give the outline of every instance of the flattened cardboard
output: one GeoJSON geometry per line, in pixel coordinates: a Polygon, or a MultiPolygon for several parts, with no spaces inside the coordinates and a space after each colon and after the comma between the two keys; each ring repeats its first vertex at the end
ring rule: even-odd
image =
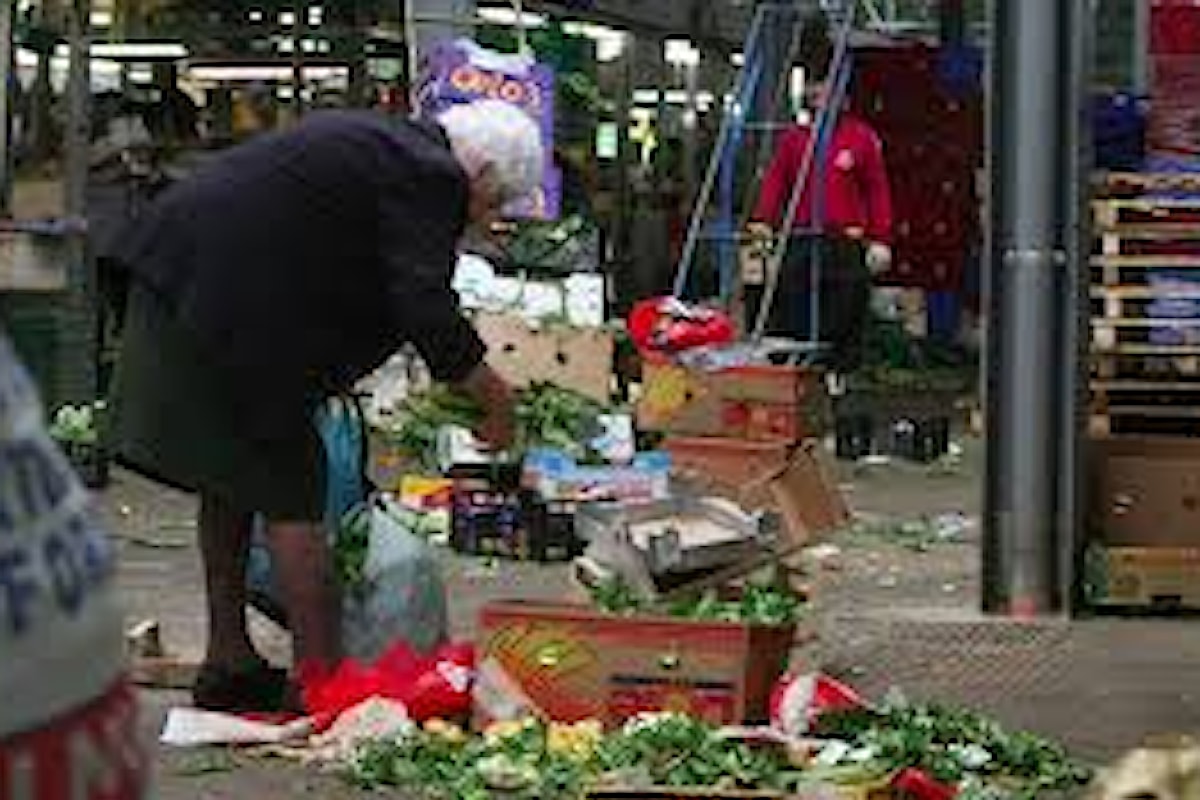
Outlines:
{"type": "Polygon", "coordinates": [[[817,443],[809,441],[799,445],[747,442],[727,439],[670,437],[662,445],[671,455],[680,476],[717,495],[730,498],[747,510],[770,509],[782,514],[785,524],[785,546],[804,544],[845,526],[850,522],[850,513],[845,500],[825,464],[817,443]]]}
{"type": "Polygon", "coordinates": [[[475,326],[489,350],[489,364],[511,383],[522,388],[535,383],[552,382],[561,387],[573,390],[606,404],[611,398],[615,347],[613,334],[607,330],[567,328],[534,328],[518,315],[479,314],[474,317],[475,326]]]}

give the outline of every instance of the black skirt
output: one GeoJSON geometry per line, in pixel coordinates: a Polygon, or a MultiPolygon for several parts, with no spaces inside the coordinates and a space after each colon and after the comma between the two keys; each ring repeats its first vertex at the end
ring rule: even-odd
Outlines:
{"type": "Polygon", "coordinates": [[[312,416],[319,399],[281,390],[278,396],[254,388],[205,354],[190,332],[176,321],[167,304],[149,289],[135,284],[130,291],[116,376],[111,433],[115,461],[151,479],[185,491],[217,497],[246,513],[260,513],[273,521],[320,521],[324,515],[325,453],[312,416]]]}
{"type": "MultiPolygon", "coordinates": [[[[790,240],[767,326],[767,335],[803,341],[817,341],[828,347],[820,361],[840,372],[852,372],[862,361],[864,336],[870,317],[872,279],[865,262],[865,248],[860,241],[831,237],[795,236],[790,240]]],[[[747,309],[751,320],[756,319],[762,295],[761,286],[747,291],[747,309]]]]}

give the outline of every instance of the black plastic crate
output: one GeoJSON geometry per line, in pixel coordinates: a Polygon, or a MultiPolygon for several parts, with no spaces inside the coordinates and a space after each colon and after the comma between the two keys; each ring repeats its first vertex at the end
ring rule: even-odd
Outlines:
{"type": "Polygon", "coordinates": [[[446,476],[453,481],[451,525],[451,546],[459,553],[475,556],[487,556],[544,562],[571,560],[582,552],[582,545],[574,534],[574,504],[543,501],[537,494],[521,488],[519,466],[494,466],[454,468],[446,476]]]}
{"type": "Polygon", "coordinates": [[[951,420],[949,416],[939,416],[908,418],[897,418],[881,415],[858,414],[837,416],[835,427],[837,458],[844,460],[857,460],[872,456],[888,456],[921,463],[932,463],[949,453],[951,436],[951,420]]]}
{"type": "Polygon", "coordinates": [[[87,445],[75,443],[59,442],[60,446],[65,453],[79,477],[89,489],[98,490],[106,488],[110,482],[110,457],[106,448],[95,445],[87,445]]]}

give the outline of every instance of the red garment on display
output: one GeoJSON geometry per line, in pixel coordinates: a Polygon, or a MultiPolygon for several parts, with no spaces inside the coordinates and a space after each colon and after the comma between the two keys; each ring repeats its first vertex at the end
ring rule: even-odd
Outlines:
{"type": "Polygon", "coordinates": [[[1152,99],[1148,130],[1148,147],[1153,154],[1191,162],[1200,161],[1200,106],[1196,103],[1200,92],[1200,7],[1191,2],[1161,0],[1153,5],[1151,21],[1152,99]]]}
{"type": "MultiPolygon", "coordinates": [[[[888,243],[892,240],[892,199],[880,138],[867,122],[849,114],[843,114],[834,133],[825,168],[825,231],[841,233],[854,228],[862,229],[869,241],[888,243]]],[[[781,225],[792,190],[810,146],[812,126],[797,126],[783,133],[773,160],[766,173],[753,219],[777,226],[781,225]]],[[[802,195],[793,225],[797,228],[812,229],[813,193],[807,190],[802,195]]]]}
{"type": "Polygon", "coordinates": [[[984,134],[982,97],[978,91],[966,96],[944,87],[938,68],[939,51],[923,45],[858,50],[855,54],[855,79],[851,103],[856,112],[868,121],[882,139],[895,210],[893,270],[881,279],[880,283],[937,291],[960,291],[963,287],[964,267],[980,234],[979,205],[975,189],[975,171],[982,162],[984,134]]]}
{"type": "Polygon", "coordinates": [[[1158,55],[1200,56],[1200,8],[1191,0],[1156,0],[1152,5],[1150,53],[1158,55]]]}

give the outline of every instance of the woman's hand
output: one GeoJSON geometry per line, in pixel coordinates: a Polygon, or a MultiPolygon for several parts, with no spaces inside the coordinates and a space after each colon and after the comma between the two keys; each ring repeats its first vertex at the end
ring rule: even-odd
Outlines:
{"type": "Polygon", "coordinates": [[[485,412],[474,433],[494,449],[503,450],[512,444],[515,432],[515,395],[507,382],[487,364],[479,364],[457,388],[471,397],[485,412]]]}

